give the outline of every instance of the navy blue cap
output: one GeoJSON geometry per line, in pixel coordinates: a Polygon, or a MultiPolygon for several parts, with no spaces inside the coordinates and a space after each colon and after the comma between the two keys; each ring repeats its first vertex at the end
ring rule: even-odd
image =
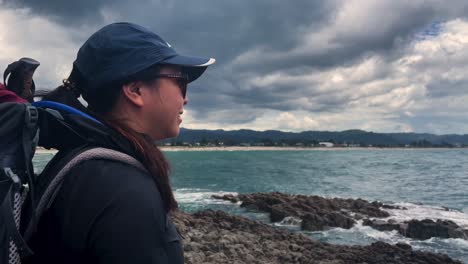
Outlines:
{"type": "Polygon", "coordinates": [[[203,58],[184,56],[180,55],[173,49],[171,45],[156,34],[141,26],[130,23],[114,23],[104,27],[92,35],[83,45],[80,49],[76,59],[73,64],[75,68],[79,71],[87,83],[86,87],[82,87],[89,92],[96,88],[114,81],[121,80],[156,64],[168,64],[181,66],[184,72],[189,75],[189,82],[193,81],[202,75],[208,66],[216,62],[214,58],[203,58]]]}

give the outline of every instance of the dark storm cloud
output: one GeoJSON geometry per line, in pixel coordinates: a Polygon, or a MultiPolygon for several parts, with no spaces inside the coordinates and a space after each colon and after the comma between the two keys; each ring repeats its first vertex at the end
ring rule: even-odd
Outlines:
{"type": "Polygon", "coordinates": [[[102,0],[98,1],[88,0],[73,1],[51,0],[44,1],[26,0],[4,0],[5,6],[12,8],[30,8],[33,14],[47,16],[64,24],[70,25],[80,23],[84,23],[82,22],[90,19],[93,23],[102,19],[100,12],[100,10],[103,6],[111,4],[113,0],[102,0]]]}
{"type": "MultiPolygon", "coordinates": [[[[298,80],[288,83],[283,82],[273,83],[266,87],[253,85],[245,80],[255,76],[262,76],[279,72],[297,75],[305,75],[311,72],[349,66],[357,63],[368,55],[376,54],[390,61],[401,56],[405,46],[420,32],[424,33],[435,22],[466,16],[468,5],[465,1],[452,1],[448,4],[442,1],[324,1],[298,0],[293,2],[277,0],[240,1],[223,1],[203,0],[193,1],[171,0],[118,1],[104,0],[97,1],[23,0],[6,0],[10,8],[27,7],[35,14],[40,14],[68,27],[77,28],[84,23],[98,28],[112,21],[129,21],[139,23],[159,33],[181,53],[217,58],[217,63],[201,79],[192,85],[189,107],[195,116],[208,117],[210,112],[220,109],[243,109],[242,113],[233,118],[238,121],[252,120],[256,115],[244,114],[262,109],[291,110],[305,110],[315,112],[335,112],[346,108],[352,98],[360,97],[349,92],[319,89],[320,81],[298,80]],[[343,12],[351,12],[351,18],[342,20],[343,12]],[[353,2],[356,7],[348,11],[346,6],[353,2]]],[[[430,92],[438,89],[429,87],[430,92]]]]}
{"type": "MultiPolygon", "coordinates": [[[[200,99],[204,97],[209,97],[213,90],[219,93],[226,93],[230,99],[237,93],[232,93],[232,86],[239,86],[237,82],[245,69],[237,69],[233,71],[229,66],[234,58],[241,54],[257,47],[266,47],[273,52],[279,52],[290,49],[296,46],[301,36],[301,32],[312,25],[318,28],[330,18],[336,8],[334,1],[314,1],[306,0],[296,1],[292,4],[288,2],[276,0],[246,1],[212,1],[208,0],[192,1],[138,1],[137,3],[125,1],[71,1],[73,2],[54,0],[44,1],[21,0],[13,2],[15,7],[29,7],[36,13],[41,14],[61,23],[75,27],[84,22],[90,24],[102,24],[104,20],[102,10],[107,10],[115,13],[119,20],[126,20],[139,23],[150,28],[161,35],[167,40],[181,53],[203,56],[215,57],[218,62],[216,66],[209,70],[213,78],[206,76],[194,85],[198,87],[193,92],[204,96],[193,96],[191,105],[196,109],[216,108],[218,102],[200,99]]],[[[249,70],[249,74],[255,75],[257,71],[265,71],[261,68],[256,70],[249,70]]],[[[236,94],[242,97],[251,95],[240,93],[236,94]]]]}
{"type": "MultiPolygon", "coordinates": [[[[342,24],[334,24],[337,20],[337,13],[343,6],[338,4],[320,25],[309,24],[309,34],[317,33],[324,34],[323,38],[327,38],[326,46],[319,48],[315,47],[314,43],[310,43],[306,50],[296,51],[303,43],[297,42],[290,48],[277,46],[273,43],[265,48],[263,52],[253,58],[247,63],[243,63],[234,69],[253,70],[258,73],[263,73],[299,67],[304,69],[317,68],[328,68],[352,64],[364,56],[375,53],[390,57],[401,56],[401,48],[413,40],[417,34],[430,28],[433,23],[441,18],[460,17],[468,10],[468,3],[454,2],[453,8],[446,10],[441,10],[440,5],[428,1],[417,4],[408,4],[403,1],[388,2],[367,12],[362,12],[360,17],[355,17],[361,21],[350,20],[342,24]]],[[[317,36],[317,41],[320,42],[322,36],[317,36]]],[[[294,31],[287,36],[295,36],[294,31]]],[[[296,36],[296,40],[303,36],[296,36]]]]}
{"type": "Polygon", "coordinates": [[[329,92],[323,92],[313,89],[304,89],[305,85],[292,83],[284,86],[256,87],[253,87],[247,91],[242,91],[230,92],[231,100],[235,105],[253,106],[259,109],[267,109],[285,111],[304,110],[314,112],[334,112],[342,110],[350,100],[351,95],[345,93],[329,92]]]}
{"type": "Polygon", "coordinates": [[[103,17],[102,10],[108,10],[115,13],[119,19],[140,23],[152,29],[160,34],[175,46],[180,52],[187,51],[193,52],[197,51],[203,55],[212,55],[225,63],[242,52],[247,51],[254,46],[270,46],[276,49],[286,49],[295,45],[297,41],[297,36],[302,29],[312,24],[319,24],[326,20],[335,6],[329,2],[305,0],[296,1],[292,4],[284,1],[274,0],[244,1],[213,1],[209,0],[189,1],[152,1],[148,0],[133,2],[120,0],[114,1],[109,0],[91,1],[71,1],[49,0],[44,1],[24,0],[6,0],[11,6],[20,7],[29,7],[36,13],[45,15],[62,23],[70,24],[93,23],[99,24],[103,23],[103,17]]]}

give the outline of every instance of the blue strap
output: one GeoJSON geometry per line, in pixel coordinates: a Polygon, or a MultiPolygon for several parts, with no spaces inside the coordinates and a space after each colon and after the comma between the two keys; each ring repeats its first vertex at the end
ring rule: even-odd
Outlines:
{"type": "Polygon", "coordinates": [[[91,120],[97,123],[102,124],[101,122],[89,115],[81,111],[67,105],[51,101],[40,101],[32,103],[33,106],[43,108],[49,108],[51,109],[63,111],[72,114],[78,115],[91,120]]]}

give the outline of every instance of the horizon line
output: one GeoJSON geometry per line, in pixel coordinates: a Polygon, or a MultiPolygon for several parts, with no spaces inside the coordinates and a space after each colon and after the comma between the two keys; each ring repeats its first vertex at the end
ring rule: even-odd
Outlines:
{"type": "Polygon", "coordinates": [[[450,135],[463,136],[468,136],[468,133],[463,134],[451,133],[442,134],[427,132],[381,132],[369,131],[361,129],[357,129],[335,130],[314,130],[292,131],[287,131],[275,129],[259,130],[244,128],[234,129],[230,130],[218,128],[216,129],[209,129],[205,128],[197,129],[191,128],[181,127],[181,129],[188,130],[198,130],[217,131],[232,132],[244,130],[256,132],[264,132],[273,131],[285,133],[294,133],[296,134],[308,132],[323,132],[340,133],[352,131],[359,131],[367,133],[382,134],[428,134],[438,136],[446,136],[450,135]]]}

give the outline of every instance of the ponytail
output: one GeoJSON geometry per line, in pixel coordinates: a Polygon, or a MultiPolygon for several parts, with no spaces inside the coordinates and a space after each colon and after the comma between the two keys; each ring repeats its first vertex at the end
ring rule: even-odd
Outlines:
{"type": "Polygon", "coordinates": [[[41,100],[46,101],[52,101],[57,102],[68,105],[86,113],[89,113],[88,109],[77,99],[81,96],[81,93],[69,79],[64,79],[62,85],[44,95],[41,100]]]}

